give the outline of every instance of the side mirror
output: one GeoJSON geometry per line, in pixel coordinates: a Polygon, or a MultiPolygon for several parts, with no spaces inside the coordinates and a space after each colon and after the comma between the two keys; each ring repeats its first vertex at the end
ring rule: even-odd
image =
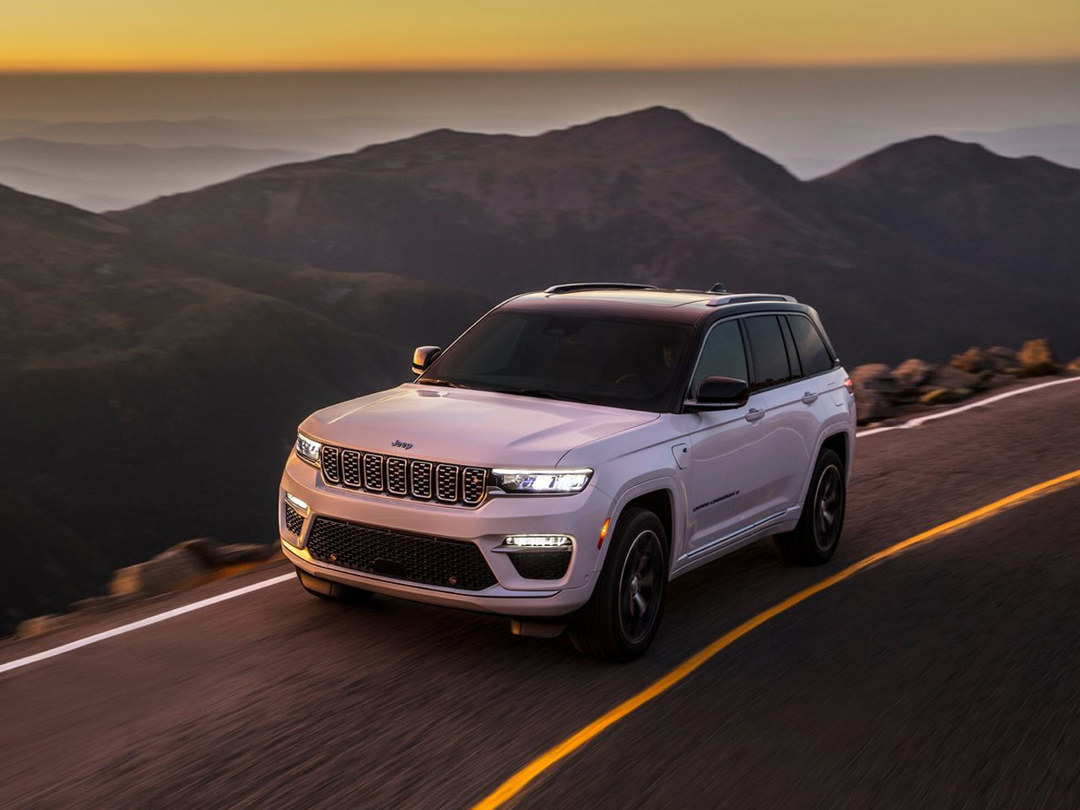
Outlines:
{"type": "Polygon", "coordinates": [[[686,404],[700,410],[719,409],[731,409],[741,407],[747,403],[749,395],[749,389],[746,381],[734,378],[719,376],[711,376],[705,378],[701,383],[696,394],[696,400],[686,404]]]}
{"type": "Polygon", "coordinates": [[[434,361],[442,352],[442,348],[437,346],[423,346],[415,348],[412,361],[412,372],[417,375],[421,374],[429,368],[434,361]]]}

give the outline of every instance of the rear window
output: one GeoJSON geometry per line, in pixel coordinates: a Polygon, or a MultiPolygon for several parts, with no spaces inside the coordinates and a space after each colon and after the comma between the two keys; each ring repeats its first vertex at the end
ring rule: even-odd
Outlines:
{"type": "Polygon", "coordinates": [[[787,316],[804,375],[810,376],[830,370],[834,366],[834,361],[814,324],[807,318],[803,316],[787,316]]]}
{"type": "Polygon", "coordinates": [[[753,366],[753,378],[751,390],[761,389],[789,381],[791,377],[786,347],[778,318],[771,315],[750,317],[744,321],[749,343],[753,366]]]}

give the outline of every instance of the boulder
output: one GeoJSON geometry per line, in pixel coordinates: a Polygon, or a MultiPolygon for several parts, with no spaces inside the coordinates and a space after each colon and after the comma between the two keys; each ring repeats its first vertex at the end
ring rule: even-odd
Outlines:
{"type": "Polygon", "coordinates": [[[899,389],[889,367],[884,364],[868,364],[854,368],[850,373],[853,384],[858,422],[863,423],[888,418],[895,415],[894,399],[899,389]]]}
{"type": "Polygon", "coordinates": [[[120,569],[115,572],[109,587],[110,594],[114,596],[137,594],[144,596],[158,595],[193,586],[205,580],[213,569],[193,548],[180,544],[165,551],[146,562],[120,569]]]}
{"type": "Polygon", "coordinates": [[[989,370],[994,370],[995,367],[987,351],[978,347],[971,347],[962,354],[952,356],[950,363],[951,367],[970,373],[980,373],[989,370]]]}
{"type": "Polygon", "coordinates": [[[969,389],[961,388],[953,389],[937,387],[931,387],[924,390],[918,400],[920,404],[927,405],[935,405],[950,404],[958,402],[971,396],[974,392],[969,389]]]}
{"type": "Polygon", "coordinates": [[[262,562],[271,558],[279,549],[278,543],[264,544],[243,543],[237,544],[223,544],[209,538],[196,538],[182,542],[159,554],[146,562],[121,569],[115,572],[109,587],[111,597],[128,596],[151,596],[192,587],[207,581],[220,569],[233,565],[262,562]]]}
{"type": "Polygon", "coordinates": [[[892,370],[892,376],[901,392],[916,392],[923,384],[934,368],[932,364],[917,358],[912,358],[905,361],[892,370]]]}
{"type": "Polygon", "coordinates": [[[996,346],[986,350],[986,358],[992,370],[999,373],[1017,375],[1021,373],[1022,369],[1017,357],[1017,353],[1013,350],[1006,347],[996,346]]]}
{"type": "Polygon", "coordinates": [[[1068,372],[1075,373],[1080,373],[1080,356],[1071,361],[1068,365],[1066,369],[1068,372]]]}
{"type": "Polygon", "coordinates": [[[993,372],[984,382],[984,386],[988,389],[997,388],[1017,383],[1016,376],[1009,374],[993,372]]]}
{"type": "Polygon", "coordinates": [[[1057,362],[1052,347],[1047,339],[1034,339],[1025,342],[1017,357],[1024,374],[1028,376],[1037,376],[1060,373],[1063,367],[1057,362]]]}
{"type": "Polygon", "coordinates": [[[949,390],[959,390],[964,389],[971,392],[985,387],[985,382],[989,379],[990,375],[986,373],[978,374],[967,372],[952,366],[938,366],[933,369],[924,382],[928,388],[941,388],[949,390]]]}
{"type": "Polygon", "coordinates": [[[19,639],[33,638],[48,634],[61,629],[69,623],[69,618],[61,614],[50,614],[24,620],[16,626],[14,636],[19,639]]]}

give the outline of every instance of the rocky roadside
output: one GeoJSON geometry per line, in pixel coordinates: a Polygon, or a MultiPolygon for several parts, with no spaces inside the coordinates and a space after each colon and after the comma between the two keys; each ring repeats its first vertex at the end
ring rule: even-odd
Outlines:
{"type": "Polygon", "coordinates": [[[988,348],[972,347],[962,354],[954,355],[948,364],[932,364],[917,358],[908,359],[894,368],[884,364],[865,364],[851,370],[859,424],[881,422],[937,406],[954,404],[994,388],[1010,385],[1025,378],[1065,374],[1080,374],[1080,356],[1066,365],[1058,361],[1049,342],[1044,339],[1027,340],[1019,351],[1000,346],[988,348]]]}
{"type": "Polygon", "coordinates": [[[67,612],[34,617],[23,621],[15,629],[14,638],[20,639],[37,637],[64,628],[88,614],[99,613],[140,600],[188,589],[249,570],[277,558],[280,553],[279,544],[224,544],[208,538],[196,538],[179,543],[145,562],[117,570],[109,584],[109,594],[92,597],[73,603],[67,612]]]}

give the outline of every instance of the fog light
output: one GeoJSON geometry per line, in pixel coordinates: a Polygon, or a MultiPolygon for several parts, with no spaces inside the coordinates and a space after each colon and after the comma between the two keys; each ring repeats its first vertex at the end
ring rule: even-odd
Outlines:
{"type": "Polygon", "coordinates": [[[297,509],[306,513],[309,511],[309,507],[307,503],[285,491],[284,495],[285,499],[293,506],[297,509]]]}
{"type": "Polygon", "coordinates": [[[537,550],[548,551],[571,551],[573,546],[573,537],[566,535],[518,535],[506,537],[503,542],[496,550],[513,551],[537,550]]]}

